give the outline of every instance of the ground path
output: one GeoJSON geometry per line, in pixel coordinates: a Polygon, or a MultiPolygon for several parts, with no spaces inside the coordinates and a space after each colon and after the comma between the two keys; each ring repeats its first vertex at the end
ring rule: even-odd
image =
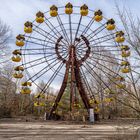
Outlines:
{"type": "Polygon", "coordinates": [[[110,121],[106,121],[98,123],[93,125],[89,124],[76,124],[71,122],[67,122],[45,121],[36,122],[38,121],[30,121],[26,122],[24,121],[0,120],[0,140],[138,140],[138,136],[137,135],[138,131],[137,130],[140,126],[140,121],[110,121]]]}

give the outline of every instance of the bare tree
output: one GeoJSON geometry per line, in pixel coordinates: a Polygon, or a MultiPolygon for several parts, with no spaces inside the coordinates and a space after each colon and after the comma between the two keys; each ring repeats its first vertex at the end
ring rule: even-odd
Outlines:
{"type": "Polygon", "coordinates": [[[0,20],[0,55],[1,61],[0,59],[0,64],[7,62],[5,58],[7,58],[8,55],[9,57],[10,48],[9,43],[12,35],[10,27],[4,23],[0,20]]]}
{"type": "Polygon", "coordinates": [[[127,106],[128,106],[134,110],[138,113],[140,114],[140,94],[139,90],[140,82],[140,47],[140,18],[133,16],[133,15],[130,10],[128,10],[124,7],[122,10],[120,9],[118,4],[116,2],[116,7],[119,18],[120,19],[124,30],[126,35],[126,41],[130,48],[131,52],[131,57],[129,59],[131,66],[131,70],[130,74],[127,75],[127,81],[129,82],[129,86],[130,90],[128,91],[130,91],[128,95],[129,101],[127,103],[121,102],[123,103],[127,106]]]}

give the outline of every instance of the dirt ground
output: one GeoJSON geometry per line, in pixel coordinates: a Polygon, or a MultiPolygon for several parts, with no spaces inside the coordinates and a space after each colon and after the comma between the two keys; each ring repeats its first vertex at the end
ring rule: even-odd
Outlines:
{"type": "Polygon", "coordinates": [[[140,126],[140,121],[128,120],[126,119],[122,120],[106,121],[102,121],[95,124],[81,123],[72,122],[54,121],[40,121],[22,120],[4,119],[0,119],[0,140],[140,140],[140,136],[138,139],[138,133],[140,133],[138,129],[140,126]]]}

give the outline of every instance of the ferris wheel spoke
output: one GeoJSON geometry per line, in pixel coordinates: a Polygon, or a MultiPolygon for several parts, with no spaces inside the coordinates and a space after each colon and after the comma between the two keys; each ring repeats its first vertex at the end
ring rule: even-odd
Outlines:
{"type": "Polygon", "coordinates": [[[90,47],[95,48],[93,47],[98,48],[112,48],[115,47],[116,48],[120,45],[95,45],[91,46],[90,44],[90,47]]]}
{"type": "MultiPolygon", "coordinates": [[[[92,33],[86,36],[87,39],[89,40],[98,34],[105,29],[105,27],[102,29],[103,26],[104,26],[105,24],[102,25],[103,25],[94,30],[94,31],[92,31],[92,33]],[[92,34],[95,34],[91,37],[92,34]],[[96,33],[97,30],[98,32],[96,33]],[[88,39],[89,36],[90,38],[88,39]],[[101,28],[101,29],[100,29],[101,28]],[[100,29],[100,30],[99,29],[100,29]],[[99,30],[99,31],[98,31],[99,30]]],[[[85,44],[85,42],[83,44],[79,44],[82,43],[81,41],[79,43],[76,44],[76,47],[77,45],[81,46],[85,44]]]]}
{"type": "Polygon", "coordinates": [[[55,44],[56,43],[55,40],[52,40],[53,37],[50,38],[49,36],[45,35],[39,31],[35,29],[33,29],[34,31],[46,38],[50,41],[51,41],[55,44]]]}
{"type": "Polygon", "coordinates": [[[82,15],[81,14],[79,21],[75,35],[74,40],[74,45],[78,34],[78,33],[81,23],[82,19],[82,15]]]}
{"type": "Polygon", "coordinates": [[[30,66],[26,66],[25,69],[27,69],[32,68],[36,66],[44,63],[47,62],[54,60],[56,60],[56,58],[51,58],[53,59],[48,59],[40,62],[38,63],[32,64],[32,66],[30,62],[30,66]]]}
{"type": "MultiPolygon", "coordinates": [[[[104,43],[105,42],[113,39],[114,41],[115,37],[110,37],[106,39],[101,41],[102,40],[98,40],[104,38],[111,35],[111,34],[108,35],[106,35],[96,39],[94,39],[90,41],[89,41],[91,45],[94,46],[100,43],[104,43]],[[91,44],[91,42],[97,41],[96,40],[100,41],[93,44],[91,44]]],[[[84,43],[78,45],[78,48],[82,46],[83,45],[85,45],[85,41],[84,43]]]]}
{"type": "MultiPolygon", "coordinates": [[[[41,27],[34,25],[36,28],[45,33],[47,37],[50,36],[52,37],[50,38],[54,37],[53,38],[57,39],[56,34],[52,35],[51,33],[53,32],[48,32],[41,28],[41,27]]],[[[35,29],[34,28],[34,30],[35,30],[35,29]]]]}
{"type": "MultiPolygon", "coordinates": [[[[51,70],[53,67],[55,67],[58,63],[60,63],[60,61],[57,62],[58,59],[57,58],[52,58],[52,59],[46,60],[47,62],[52,61],[51,63],[48,64],[46,67],[45,67],[37,73],[31,77],[30,77],[28,81],[32,80],[33,82],[36,81],[38,79],[38,77],[40,77],[49,71],[49,70],[51,70]],[[37,75],[40,74],[41,72],[44,71],[46,68],[47,70],[40,75],[38,76],[37,75]],[[33,80],[34,77],[37,76],[37,78],[33,80]],[[57,63],[54,64],[54,65],[52,65],[54,62],[57,62],[57,63]],[[53,61],[52,60],[53,60],[53,61]],[[47,68],[48,68],[48,69],[47,68]]],[[[65,57],[66,58],[66,57],[65,57]]]]}
{"type": "Polygon", "coordinates": [[[70,39],[72,45],[72,31],[71,18],[71,13],[69,16],[69,22],[70,34],[70,39]]]}
{"type": "Polygon", "coordinates": [[[121,52],[121,50],[114,50],[108,49],[110,50],[101,49],[103,50],[95,50],[91,51],[91,53],[98,52],[121,52]]]}
{"type": "MultiPolygon", "coordinates": [[[[110,73],[108,73],[104,70],[96,66],[98,70],[99,68],[107,77],[113,84],[118,85],[118,83],[114,82],[112,78],[115,78],[113,77],[112,76],[110,73]],[[111,78],[110,79],[110,77],[111,77],[111,78]]],[[[136,96],[132,94],[133,95],[131,95],[131,91],[130,93],[127,89],[123,88],[121,89],[123,90],[129,94],[134,97],[137,98],[136,96]]],[[[119,76],[121,76],[120,74],[119,76]]]]}
{"type": "Polygon", "coordinates": [[[90,28],[94,22],[94,20],[92,18],[90,21],[83,31],[81,35],[85,35],[90,28]]]}
{"type": "MultiPolygon", "coordinates": [[[[22,65],[20,66],[22,66],[33,63],[37,61],[39,61],[46,58],[47,57],[53,56],[52,53],[51,55],[45,56],[42,57],[31,61],[26,62],[23,64],[22,62],[22,65]]],[[[54,55],[55,55],[55,54],[54,53],[54,55]]]]}
{"type": "MultiPolygon", "coordinates": [[[[50,19],[46,19],[53,28],[54,31],[55,29],[57,33],[61,36],[62,36],[55,26],[48,20],[50,19]]],[[[46,18],[46,17],[45,16],[45,18],[46,18]]],[[[65,41],[66,41],[66,40],[65,39],[65,41]]],[[[64,42],[64,44],[65,44],[65,43],[64,42]]]]}
{"type": "Polygon", "coordinates": [[[110,33],[112,34],[108,34],[95,39],[91,40],[88,40],[91,42],[102,39],[108,37],[110,37],[107,39],[110,39],[111,36],[111,38],[115,38],[113,35],[116,33],[110,33]]]}
{"type": "Polygon", "coordinates": [[[110,55],[107,55],[99,53],[93,53],[94,56],[94,54],[97,55],[109,58],[121,61],[124,59],[121,59],[114,57],[110,55]]]}
{"type": "MultiPolygon", "coordinates": [[[[85,81],[88,91],[89,89],[89,93],[92,94],[90,96],[95,99],[95,95],[93,93],[89,83],[87,79],[87,77],[84,73],[84,71],[82,67],[81,68],[81,75],[83,75],[83,78],[81,78],[85,81]]],[[[94,86],[94,88],[95,88],[95,87],[94,86]]]]}
{"type": "Polygon", "coordinates": [[[57,17],[59,21],[62,28],[63,28],[63,32],[64,32],[66,37],[68,41],[68,45],[71,45],[69,43],[70,41],[65,28],[63,23],[59,15],[57,17]]]}
{"type": "Polygon", "coordinates": [[[41,55],[52,54],[56,54],[51,52],[49,53],[48,51],[47,53],[43,52],[41,53],[24,53],[21,55],[26,55],[24,56],[31,55],[41,55]]]}
{"type": "Polygon", "coordinates": [[[46,60],[48,62],[53,60],[57,58],[55,56],[54,58],[48,59],[40,62],[32,65],[30,64],[31,65],[25,68],[26,69],[31,68],[38,65],[45,63],[46,63],[46,60]]]}
{"type": "Polygon", "coordinates": [[[54,48],[54,47],[43,44],[31,41],[27,40],[25,41],[28,43],[29,43],[41,46],[46,47],[43,49],[45,50],[45,48],[46,48],[50,47],[49,48],[51,47],[54,48]]]}
{"type": "Polygon", "coordinates": [[[109,63],[115,64],[118,65],[122,65],[120,64],[119,63],[107,60],[95,57],[91,56],[93,57],[89,57],[91,58],[103,61],[109,63]]]}
{"type": "Polygon", "coordinates": [[[139,73],[136,71],[132,69],[131,70],[131,71],[139,75],[140,73],[139,73]]]}
{"type": "MultiPolygon", "coordinates": [[[[46,19],[53,28],[51,31],[56,30],[57,33],[61,36],[62,36],[61,32],[57,30],[58,26],[57,27],[53,26],[53,24],[48,20],[50,19],[46,19]]],[[[64,40],[66,41],[65,43],[62,39],[61,41],[65,46],[66,47],[68,48],[66,42],[68,43],[65,37],[64,40]]],[[[60,23],[59,26],[60,28],[60,23]]],[[[61,30],[62,30],[62,29],[61,28],[61,30]]],[[[63,32],[62,31],[62,33],[63,33],[63,32]]]]}
{"type": "Polygon", "coordinates": [[[50,68],[52,68],[60,62],[61,61],[56,62],[57,59],[56,59],[50,63],[51,64],[44,67],[44,68],[40,70],[26,81],[30,81],[32,79],[33,82],[37,80],[38,78],[42,76],[50,70],[52,69],[50,68]],[[37,77],[34,79],[32,78],[37,77]],[[52,64],[53,64],[53,65],[52,66],[52,64]],[[50,67],[50,65],[51,65],[51,66],[50,67]],[[43,73],[43,71],[44,71],[44,72],[43,73]]]}
{"type": "MultiPolygon", "coordinates": [[[[41,90],[41,87],[37,84],[35,84],[37,83],[32,81],[32,84],[33,82],[36,86],[37,87],[41,90]]],[[[29,76],[30,75],[28,71],[26,72],[29,76]]]]}
{"type": "Polygon", "coordinates": [[[57,20],[63,34],[66,41],[69,47],[69,38],[67,34],[66,29],[65,29],[60,17],[61,16],[57,16],[57,20]]]}
{"type": "MultiPolygon", "coordinates": [[[[27,48],[23,49],[22,47],[22,51],[34,51],[45,50],[43,51],[48,50],[50,50],[50,48],[48,45],[47,47],[49,47],[49,48],[33,48],[25,49],[27,48]]],[[[51,49],[55,49],[55,47],[51,48],[51,49]]]]}
{"type": "MultiPolygon", "coordinates": [[[[47,24],[47,22],[45,21],[45,24],[50,28],[50,31],[52,31],[57,36],[58,39],[60,36],[62,36],[60,33],[61,33],[56,30],[57,31],[57,33],[54,31],[54,29],[57,29],[53,26],[53,29],[50,27],[49,24],[47,24]],[[57,33],[59,33],[57,34],[57,33]],[[61,35],[59,36],[59,35],[61,35]],[[59,35],[58,34],[59,34],[59,35]]],[[[63,44],[65,44],[65,46],[67,46],[67,44],[63,40],[61,40],[63,44]]],[[[46,20],[48,19],[45,18],[46,20]]],[[[65,38],[64,39],[66,41],[65,38]]],[[[52,24],[51,24],[52,25],[52,24]]]]}
{"type": "Polygon", "coordinates": [[[103,81],[105,80],[101,80],[103,79],[92,69],[94,68],[91,68],[88,64],[88,68],[84,65],[83,65],[90,75],[94,78],[96,82],[100,84],[99,81],[100,80],[107,88],[111,90],[108,84],[103,81]]]}
{"type": "Polygon", "coordinates": [[[64,63],[61,63],[57,68],[56,70],[50,78],[42,90],[43,93],[45,93],[48,89],[53,81],[56,77],[57,75],[60,71],[64,65],[64,63]]]}
{"type": "MultiPolygon", "coordinates": [[[[117,76],[121,76],[119,74],[114,71],[110,69],[106,66],[102,64],[98,61],[98,62],[93,59],[92,60],[94,61],[99,65],[102,67],[105,67],[103,68],[109,71],[110,74],[110,72],[116,75],[117,76]]],[[[88,61],[87,62],[87,63],[92,65],[92,63],[88,61]]],[[[97,65],[96,66],[97,68],[97,65]]],[[[100,69],[101,69],[101,68],[100,67],[100,69]]]]}
{"type": "MultiPolygon", "coordinates": [[[[101,63],[98,62],[98,64],[102,67],[100,67],[96,65],[95,67],[101,71],[108,77],[109,77],[113,78],[117,76],[121,77],[121,75],[114,71],[110,69],[106,66],[101,64],[101,63]],[[103,67],[104,67],[104,69],[100,68],[103,67]],[[108,71],[109,72],[106,71],[107,69],[108,71]],[[106,70],[105,71],[105,69],[106,69],[106,70]],[[112,73],[114,74],[111,74],[112,73]]],[[[111,82],[116,85],[118,85],[118,83],[113,81],[111,78],[111,82]]],[[[90,64],[93,64],[91,63],[87,62],[90,64]]],[[[125,82],[126,82],[126,81],[125,80],[125,82]]]]}
{"type": "MultiPolygon", "coordinates": [[[[40,41],[46,43],[55,44],[55,43],[50,41],[49,39],[48,42],[45,38],[45,40],[31,36],[24,35],[24,37],[34,40],[40,41]]],[[[29,41],[27,40],[25,39],[25,41],[29,41]]]]}
{"type": "Polygon", "coordinates": [[[91,35],[87,37],[89,37],[89,40],[95,37],[96,36],[105,29],[105,27],[101,29],[96,33],[92,36],[91,35]]]}
{"type": "Polygon", "coordinates": [[[42,93],[46,93],[46,92],[55,78],[56,78],[57,74],[59,73],[62,68],[64,64],[62,63],[61,63],[55,72],[48,81],[45,85],[41,91],[42,93]]]}
{"type": "Polygon", "coordinates": [[[23,64],[22,62],[22,65],[19,66],[23,66],[37,61],[41,61],[40,60],[45,58],[43,55],[43,57],[30,61],[23,64]]]}
{"type": "Polygon", "coordinates": [[[100,26],[91,32],[91,33],[87,35],[87,38],[90,37],[91,35],[96,35],[101,32],[102,30],[105,29],[105,25],[107,24],[105,23],[100,26]],[[104,27],[104,28],[103,27],[104,27]],[[102,28],[103,28],[103,29],[102,28]],[[98,32],[97,31],[98,31],[98,32]],[[97,33],[96,33],[97,32],[97,33]]]}

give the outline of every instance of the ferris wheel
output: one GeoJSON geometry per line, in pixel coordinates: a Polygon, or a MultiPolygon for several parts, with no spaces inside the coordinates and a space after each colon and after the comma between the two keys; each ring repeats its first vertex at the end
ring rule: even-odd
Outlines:
{"type": "Polygon", "coordinates": [[[131,71],[130,65],[128,58],[130,55],[130,48],[125,43],[124,31],[117,30],[114,19],[108,19],[104,17],[101,10],[92,11],[94,10],[89,9],[87,5],[77,6],[73,6],[70,2],[64,7],[58,7],[54,5],[50,7],[50,10],[44,13],[39,11],[36,15],[36,19],[33,21],[27,21],[24,25],[24,30],[25,34],[19,34],[16,38],[16,44],[18,47],[13,53],[12,61],[22,63],[15,67],[15,72],[13,76],[18,79],[22,79],[26,73],[26,81],[22,83],[21,94],[31,94],[32,85],[36,85],[40,90],[40,95],[46,94],[49,87],[55,87],[59,90],[58,94],[55,99],[49,117],[51,118],[52,114],[56,109],[67,86],[69,81],[70,87],[70,110],[78,106],[76,98],[76,90],[81,97],[81,98],[86,109],[93,108],[91,107],[95,106],[95,110],[98,110],[99,99],[96,98],[96,94],[98,93],[98,86],[102,86],[102,91],[106,96],[105,101],[110,103],[113,99],[114,92],[112,91],[112,87],[118,88],[119,92],[120,90],[127,91],[126,86],[125,75],[131,71]],[[42,88],[39,83],[42,79],[45,83],[45,84],[42,88]]]}

